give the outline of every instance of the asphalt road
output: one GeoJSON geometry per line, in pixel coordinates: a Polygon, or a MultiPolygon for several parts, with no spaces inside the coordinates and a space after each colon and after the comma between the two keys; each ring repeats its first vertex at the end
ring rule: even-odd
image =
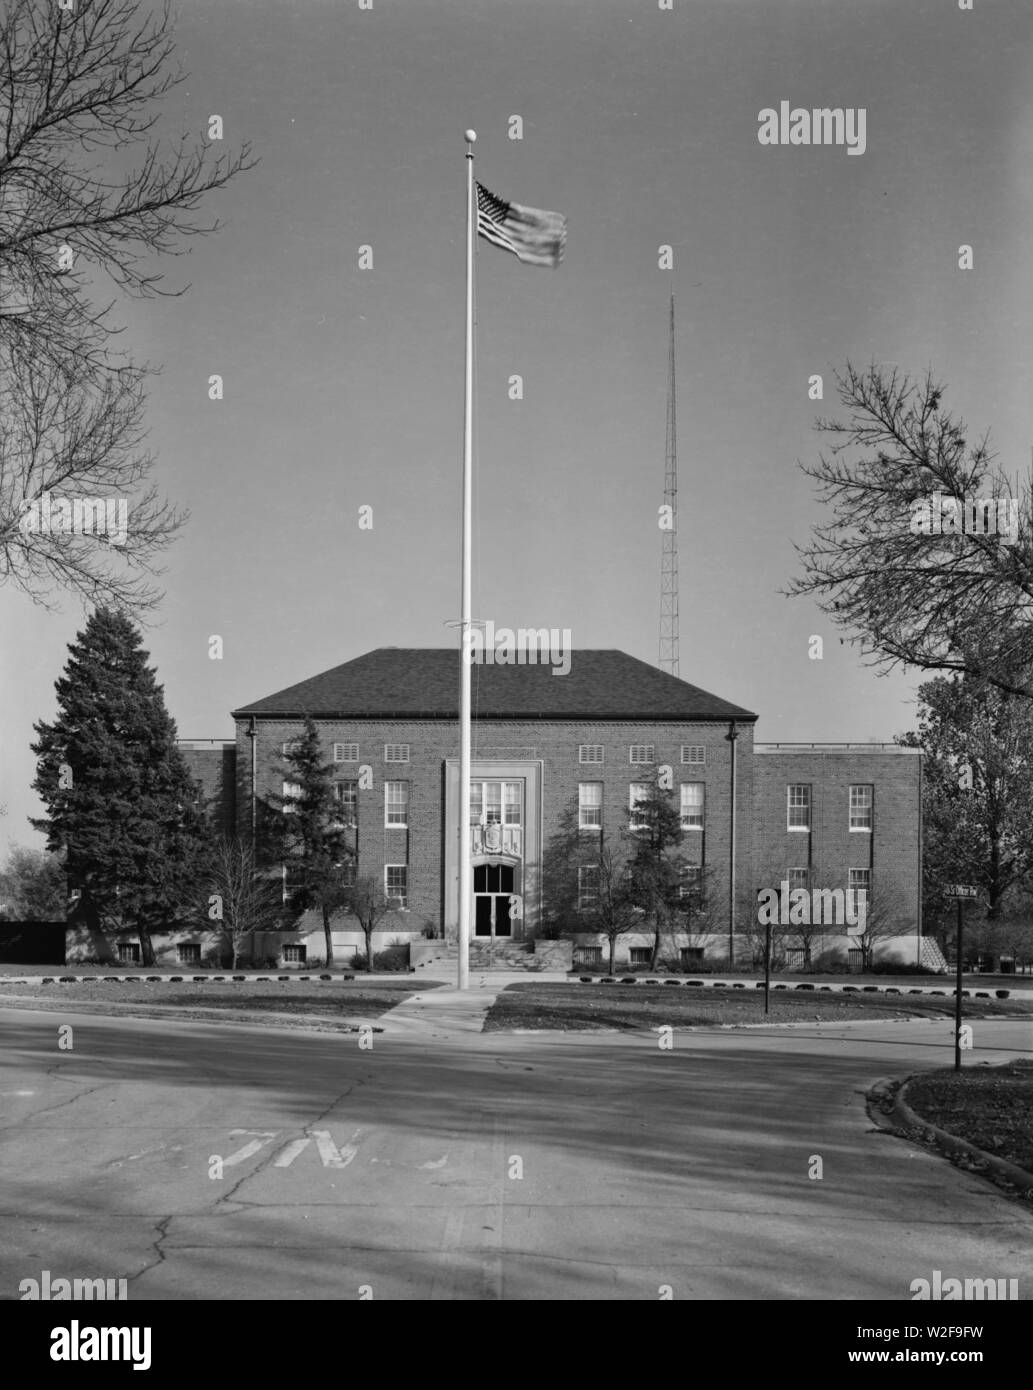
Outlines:
{"type": "MultiPolygon", "coordinates": [[[[676,1032],[673,1050],[661,1051],[656,1036],[471,1034],[438,1040],[376,1035],[369,1051],[354,1037],[0,1009],[0,1297],[19,1298],[18,1282],[29,1277],[129,1278],[129,1299],[436,1299],[505,1300],[658,1299],[667,1285],[675,1299],[908,1299],[913,1279],[1019,1277],[1020,1297],[1033,1297],[1033,1217],[986,1182],[872,1128],[862,1095],[875,1080],[952,1062],[949,1022],[830,1024],[804,1029],[676,1032]],[[72,1024],[72,1050],[58,1049],[60,1024],[72,1024]]],[[[1028,1022],[977,1022],[971,1064],[1033,1053],[1028,1022]]]]}

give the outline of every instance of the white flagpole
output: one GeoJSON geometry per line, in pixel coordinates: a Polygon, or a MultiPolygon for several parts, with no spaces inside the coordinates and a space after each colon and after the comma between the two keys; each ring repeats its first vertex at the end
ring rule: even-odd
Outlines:
{"type": "Polygon", "coordinates": [[[458,989],[469,989],[469,957],[471,896],[470,789],[471,761],[471,668],[472,646],[471,604],[472,536],[472,424],[473,402],[473,291],[475,219],[473,170],[475,131],[468,130],[464,133],[468,144],[467,156],[466,324],[462,542],[461,681],[460,711],[459,868],[458,989]]]}

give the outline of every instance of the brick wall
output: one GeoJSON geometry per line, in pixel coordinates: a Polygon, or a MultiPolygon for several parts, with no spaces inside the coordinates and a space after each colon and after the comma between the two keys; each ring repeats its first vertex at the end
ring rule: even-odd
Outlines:
{"type": "Polygon", "coordinates": [[[918,932],[920,923],[920,837],[921,757],[913,753],[801,750],[757,753],[754,758],[753,859],[754,888],[776,887],[790,866],[810,867],[812,887],[846,888],[849,868],[871,868],[872,903],[888,914],[899,932],[918,932]],[[811,786],[811,832],[787,830],[787,786],[795,782],[811,786]],[[849,830],[849,785],[866,784],[874,787],[872,833],[849,830]]]}
{"type": "MultiPolygon", "coordinates": [[[[731,750],[727,722],[620,723],[498,720],[473,723],[473,761],[536,760],[544,761],[542,832],[544,842],[559,829],[564,811],[577,806],[579,781],[603,783],[603,837],[615,837],[625,823],[630,783],[643,780],[648,770],[629,763],[630,745],[653,745],[655,763],[671,765],[675,787],[684,782],[704,782],[706,799],[705,834],[686,834],[684,852],[691,858],[703,857],[711,871],[707,881],[714,933],[727,941],[730,861],[731,750]],[[606,756],[602,765],[579,763],[580,744],[603,744],[606,756]],[[705,767],[680,763],[681,745],[704,745],[705,767]]],[[[377,939],[431,925],[440,933],[443,923],[444,763],[458,756],[458,724],[454,721],[319,721],[329,759],[333,742],[359,744],[359,762],[336,764],[339,777],[358,780],[361,766],[372,770],[373,787],[358,790],[358,873],[383,879],[384,864],[409,862],[409,913],[393,913],[384,920],[377,939]],[[409,830],[384,827],[384,780],[407,780],[410,784],[409,830]],[[409,744],[409,763],[385,763],[384,744],[409,744]]],[[[738,901],[750,901],[749,820],[752,797],[752,725],[740,723],[737,755],[738,901]]],[[[257,792],[260,800],[282,792],[283,767],[278,757],[284,743],[301,735],[301,721],[257,719],[257,792]]],[[[250,827],[250,720],[238,723],[238,818],[243,834],[250,827]]]]}

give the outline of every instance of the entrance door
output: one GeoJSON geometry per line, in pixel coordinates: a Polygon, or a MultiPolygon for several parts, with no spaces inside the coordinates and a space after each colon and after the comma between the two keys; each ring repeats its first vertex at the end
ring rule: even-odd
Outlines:
{"type": "Polygon", "coordinates": [[[512,930],[509,908],[509,898],[514,890],[514,866],[502,864],[483,864],[474,866],[475,924],[475,935],[479,937],[512,937],[512,930]]]}

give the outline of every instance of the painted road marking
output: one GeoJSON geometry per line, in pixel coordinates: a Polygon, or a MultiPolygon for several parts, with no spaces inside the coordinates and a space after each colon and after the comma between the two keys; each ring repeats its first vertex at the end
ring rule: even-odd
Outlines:
{"type": "Polygon", "coordinates": [[[274,1167],[287,1167],[311,1142],[311,1137],[304,1137],[292,1141],[288,1144],[274,1162],[274,1167]]]}
{"type": "Polygon", "coordinates": [[[280,1131],[267,1132],[233,1129],[230,1133],[230,1138],[247,1135],[253,1135],[257,1137],[238,1151],[222,1160],[223,1168],[236,1165],[251,1156],[257,1153],[279,1135],[280,1131]]]}

